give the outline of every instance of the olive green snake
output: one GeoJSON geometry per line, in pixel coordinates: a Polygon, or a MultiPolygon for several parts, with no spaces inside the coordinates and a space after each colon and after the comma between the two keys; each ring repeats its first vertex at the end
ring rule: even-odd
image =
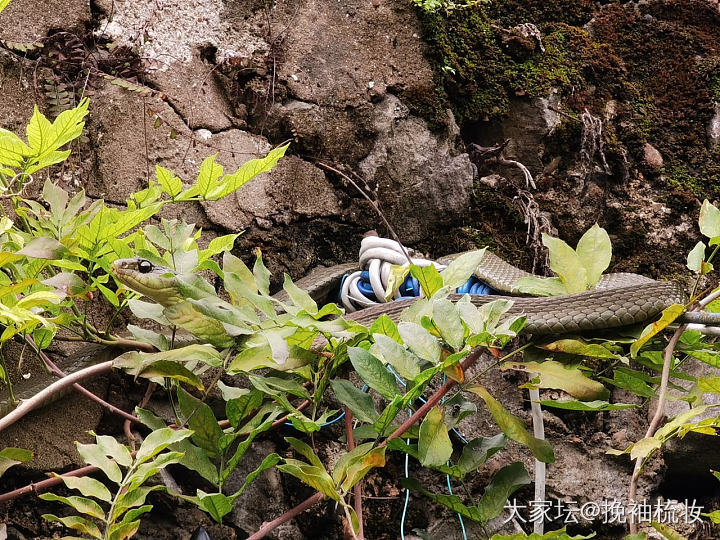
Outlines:
{"type": "MultiPolygon", "coordinates": [[[[685,304],[685,293],[679,283],[672,281],[655,281],[637,274],[617,273],[604,275],[594,289],[586,292],[550,297],[531,297],[488,295],[470,295],[471,302],[478,306],[499,299],[508,299],[514,301],[507,315],[522,315],[526,317],[526,324],[522,332],[540,336],[602,330],[644,323],[657,318],[664,309],[673,304],[685,304]]],[[[201,298],[214,292],[206,288],[195,291],[192,287],[182,286],[176,272],[168,267],[156,265],[143,258],[117,259],[112,265],[113,273],[122,284],[164,306],[177,304],[188,298],[201,298]]],[[[317,301],[329,298],[338,290],[343,275],[358,269],[358,263],[348,263],[334,266],[317,268],[295,283],[298,287],[305,290],[317,301]]],[[[516,280],[530,275],[486,251],[474,274],[497,290],[513,293],[516,280]]],[[[416,300],[410,299],[379,304],[349,314],[345,317],[367,326],[384,313],[397,322],[402,311],[416,300]]],[[[20,394],[23,397],[32,395],[47,385],[46,377],[42,377],[20,394]]],[[[93,360],[83,357],[65,369],[71,372],[82,367],[93,360]]],[[[273,297],[286,304],[289,300],[288,294],[282,290],[273,297]]],[[[452,294],[447,297],[456,302],[462,295],[452,294]]],[[[196,275],[210,289],[210,285],[196,275]]],[[[0,408],[0,416],[7,411],[0,408]]]]}
{"type": "MultiPolygon", "coordinates": [[[[657,281],[632,273],[617,273],[603,275],[594,290],[554,297],[531,297],[488,295],[470,297],[473,304],[480,305],[499,299],[512,299],[513,304],[508,314],[526,316],[526,324],[523,331],[535,335],[549,335],[609,329],[644,323],[658,317],[663,310],[673,304],[683,304],[687,301],[680,283],[673,281],[657,281]]],[[[143,258],[117,259],[112,266],[113,272],[121,283],[163,305],[170,305],[183,299],[183,293],[178,289],[175,272],[167,267],[157,266],[143,258]]],[[[487,250],[474,274],[498,291],[513,292],[516,279],[532,275],[509,264],[487,250]]],[[[295,284],[305,290],[316,300],[326,298],[338,288],[343,275],[358,268],[357,262],[315,269],[295,284]]],[[[366,326],[381,315],[385,314],[397,321],[401,312],[416,300],[408,299],[376,305],[345,316],[366,326]]],[[[273,296],[278,300],[287,301],[288,295],[283,291],[273,296]]],[[[452,294],[448,298],[456,302],[462,295],[452,294]]]]}

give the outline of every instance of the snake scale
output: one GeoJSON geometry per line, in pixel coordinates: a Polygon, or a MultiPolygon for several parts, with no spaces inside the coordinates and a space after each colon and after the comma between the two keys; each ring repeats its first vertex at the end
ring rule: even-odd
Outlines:
{"type": "MultiPolygon", "coordinates": [[[[552,297],[488,296],[471,296],[471,301],[478,306],[502,298],[513,300],[509,315],[524,315],[528,320],[522,332],[538,335],[547,335],[608,329],[647,322],[655,318],[669,305],[686,301],[683,289],[678,282],[655,281],[637,274],[617,273],[604,275],[594,290],[580,293],[552,297]]],[[[168,305],[181,301],[184,293],[179,290],[173,270],[155,265],[144,259],[119,259],[113,263],[113,272],[123,284],[161,304],[168,305]]],[[[317,268],[295,284],[305,290],[318,302],[332,297],[338,289],[343,275],[358,269],[358,263],[348,263],[334,266],[317,268]]],[[[497,290],[514,293],[513,285],[519,278],[532,275],[507,263],[487,250],[474,274],[497,290]]],[[[397,322],[402,311],[416,300],[409,299],[381,304],[357,311],[345,316],[367,326],[384,313],[397,322]]],[[[41,390],[55,378],[47,375],[21,389],[21,397],[28,397],[41,390]]],[[[64,368],[71,373],[93,362],[94,358],[83,357],[64,368]]],[[[273,296],[284,303],[289,301],[287,294],[282,291],[273,296]]],[[[459,300],[461,295],[451,294],[450,300],[459,300]]],[[[0,405],[0,416],[4,413],[0,405]]]]}
{"type": "MultiPolygon", "coordinates": [[[[603,330],[647,322],[655,318],[667,307],[673,304],[686,302],[686,296],[680,284],[675,281],[656,281],[638,274],[626,273],[604,274],[595,289],[585,292],[552,297],[490,296],[470,296],[472,303],[480,305],[499,299],[513,300],[509,315],[525,315],[527,322],[523,332],[538,335],[547,335],[596,330],[603,330]]],[[[514,283],[520,278],[533,275],[506,262],[487,250],[474,275],[497,290],[515,294],[514,283]]],[[[336,290],[344,274],[358,269],[357,262],[316,269],[295,284],[308,291],[315,299],[326,298],[336,290]]],[[[345,316],[362,324],[368,324],[381,315],[386,313],[392,320],[397,320],[401,312],[415,300],[402,300],[369,307],[345,316]]],[[[287,295],[282,291],[274,296],[281,301],[288,301],[287,295]]],[[[449,299],[456,301],[460,299],[461,295],[450,295],[449,299]]],[[[442,261],[448,261],[456,256],[452,255],[442,261]]]]}

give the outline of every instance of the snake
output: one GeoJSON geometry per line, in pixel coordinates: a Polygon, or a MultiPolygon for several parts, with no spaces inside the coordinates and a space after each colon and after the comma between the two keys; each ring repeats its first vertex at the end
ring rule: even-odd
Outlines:
{"type": "MultiPolygon", "coordinates": [[[[518,279],[533,275],[508,263],[487,249],[473,274],[506,295],[470,295],[471,302],[478,306],[497,300],[512,300],[508,315],[520,315],[526,318],[524,333],[542,336],[604,330],[640,324],[655,319],[670,305],[686,303],[686,294],[678,281],[657,281],[634,273],[612,273],[603,275],[594,289],[583,292],[551,297],[536,297],[518,296],[514,285],[518,279]]],[[[187,297],[188,291],[179,287],[178,274],[168,267],[157,265],[143,258],[117,259],[112,265],[112,272],[122,284],[164,306],[171,305],[187,297]]],[[[314,300],[319,301],[327,298],[337,291],[344,274],[358,269],[358,263],[348,263],[327,267],[318,267],[295,283],[298,287],[307,291],[314,300]]],[[[348,318],[366,326],[383,314],[395,321],[399,320],[401,313],[418,299],[407,299],[373,306],[345,315],[348,318]]],[[[281,291],[273,296],[282,303],[289,300],[287,293],[281,291]]],[[[449,294],[448,300],[459,301],[463,295],[449,294]]],[[[209,295],[205,290],[197,292],[197,298],[209,295]]]]}
{"type": "MultiPolygon", "coordinates": [[[[613,273],[603,275],[594,289],[584,292],[552,297],[518,297],[514,284],[518,279],[533,275],[506,262],[487,249],[474,274],[495,289],[508,295],[470,295],[471,302],[478,306],[497,300],[512,300],[512,305],[506,314],[523,316],[527,319],[522,333],[543,336],[605,330],[644,323],[657,318],[663,310],[673,304],[684,304],[687,300],[682,286],[677,281],[658,281],[633,273],[613,273]]],[[[188,280],[182,280],[181,275],[169,267],[155,264],[146,258],[116,259],[111,266],[113,274],[122,284],[164,306],[171,306],[190,298],[198,299],[214,295],[211,285],[203,280],[206,287],[188,287],[188,280]]],[[[300,288],[306,290],[315,301],[320,302],[333,296],[339,288],[343,276],[359,269],[359,263],[353,262],[315,269],[294,283],[300,288]]],[[[407,299],[375,305],[344,316],[367,327],[383,313],[398,322],[403,311],[418,299],[407,299]]],[[[17,389],[21,398],[32,396],[55,379],[49,375],[17,389]]],[[[97,360],[97,354],[82,355],[64,369],[71,373],[97,360]]],[[[291,300],[284,290],[272,296],[283,304],[291,300]]],[[[9,411],[9,405],[0,401],[0,416],[9,411]]],[[[449,294],[448,299],[458,302],[463,295],[449,294]]],[[[457,255],[451,255],[440,262],[449,261],[457,255]]],[[[52,397],[53,401],[70,390],[52,397]]]]}

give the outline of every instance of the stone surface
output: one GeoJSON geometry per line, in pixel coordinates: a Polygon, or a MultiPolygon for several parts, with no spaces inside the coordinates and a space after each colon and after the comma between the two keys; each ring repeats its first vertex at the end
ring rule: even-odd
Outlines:
{"type": "Polygon", "coordinates": [[[717,148],[717,147],[720,142],[720,103],[715,103],[715,112],[707,128],[708,140],[710,148],[713,149],[717,148]]]}
{"type": "Polygon", "coordinates": [[[222,82],[218,80],[219,76],[214,67],[203,62],[195,51],[187,62],[174,62],[167,70],[152,72],[147,79],[152,82],[154,87],[161,88],[168,96],[167,100],[184,120],[188,127],[195,130],[205,128],[211,132],[215,132],[227,129],[234,125],[234,114],[223,89],[222,82]]]}
{"type": "MultiPolygon", "coordinates": [[[[91,442],[92,437],[86,432],[96,429],[103,415],[102,407],[85,397],[71,391],[66,396],[48,405],[31,412],[16,423],[0,432],[0,448],[10,446],[28,449],[35,453],[33,460],[21,465],[22,469],[33,472],[60,471],[72,466],[85,466],[75,448],[74,441],[91,442]]],[[[22,354],[11,346],[5,353],[11,359],[13,386],[17,396],[27,399],[56,380],[53,376],[47,375],[35,355],[22,354]],[[18,369],[18,359],[22,359],[22,367],[18,369]]],[[[67,369],[71,365],[73,370],[98,362],[109,360],[111,356],[108,349],[92,345],[82,344],[78,346],[63,347],[49,354],[60,369],[67,369]]],[[[106,395],[108,384],[107,374],[82,382],[84,387],[102,397],[106,395]]],[[[7,393],[4,384],[0,391],[0,402],[6,401],[7,393]]]]}
{"type": "Polygon", "coordinates": [[[643,146],[643,150],[644,160],[645,165],[655,171],[659,171],[663,167],[664,161],[662,156],[658,150],[649,143],[645,143],[643,146]]]}
{"type": "MultiPolygon", "coordinates": [[[[262,473],[248,488],[242,497],[238,499],[228,520],[246,533],[250,534],[259,529],[262,524],[279,516],[291,507],[286,501],[286,496],[281,475],[278,470],[273,468],[262,473]]],[[[271,441],[259,441],[251,446],[238,467],[228,478],[225,485],[229,493],[234,492],[241,488],[248,474],[258,467],[265,456],[278,450],[271,441]]],[[[296,538],[304,538],[303,534],[295,522],[291,521],[275,531],[272,536],[279,539],[288,540],[296,538]]]]}
{"type": "Polygon", "coordinates": [[[173,109],[159,97],[153,96],[143,99],[114,85],[107,84],[97,93],[88,124],[89,134],[95,145],[97,157],[96,174],[87,187],[89,196],[121,203],[133,192],[146,187],[148,173],[154,180],[156,163],[173,170],[187,182],[194,181],[197,176],[202,160],[214,153],[218,154],[217,161],[222,164],[227,172],[233,171],[250,159],[264,156],[271,147],[263,138],[238,130],[229,130],[212,136],[208,139],[195,136],[173,109]],[[160,125],[154,126],[157,117],[161,118],[160,125]],[[173,140],[171,135],[174,129],[177,135],[173,140]]]}
{"type": "Polygon", "coordinates": [[[0,88],[2,88],[2,99],[0,99],[0,127],[23,135],[24,129],[32,114],[33,106],[35,102],[32,87],[32,74],[24,70],[21,61],[8,52],[0,49],[0,88]]]}
{"type": "Polygon", "coordinates": [[[371,152],[358,166],[368,184],[376,187],[378,200],[390,223],[399,230],[404,241],[410,243],[432,236],[438,226],[456,223],[467,213],[473,179],[473,169],[466,153],[454,155],[453,148],[454,141],[439,137],[430,131],[424,121],[409,114],[408,109],[394,96],[388,95],[375,109],[375,128],[379,135],[371,152]]]}
{"type": "Polygon", "coordinates": [[[322,171],[311,164],[293,156],[288,156],[282,160],[272,172],[257,177],[234,194],[220,201],[203,204],[208,218],[213,224],[231,231],[237,231],[255,224],[261,228],[266,229],[279,225],[288,225],[296,221],[322,217],[329,217],[339,212],[338,200],[333,188],[322,171]]]}
{"type": "Polygon", "coordinates": [[[297,99],[318,104],[340,107],[365,103],[376,93],[383,93],[384,89],[401,88],[409,92],[431,88],[432,82],[432,71],[422,52],[421,30],[411,4],[403,2],[382,2],[376,7],[364,0],[352,0],[348,2],[327,2],[323,0],[310,0],[305,2],[289,2],[281,8],[284,15],[276,14],[276,25],[287,24],[287,34],[283,42],[284,60],[278,67],[278,75],[287,85],[291,95],[297,99]]]}

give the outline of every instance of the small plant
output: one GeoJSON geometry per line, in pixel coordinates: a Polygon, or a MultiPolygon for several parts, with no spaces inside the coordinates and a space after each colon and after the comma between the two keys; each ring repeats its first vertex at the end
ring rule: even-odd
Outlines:
{"type": "Polygon", "coordinates": [[[64,497],[50,493],[39,495],[43,500],[61,502],[86,517],[77,516],[61,517],[51,514],[42,515],[46,520],[60,523],[89,537],[104,540],[122,540],[132,537],[140,526],[139,517],[151,510],[153,506],[145,503],[148,493],[166,489],[161,484],[150,487],[144,485],[149,479],[169,465],[178,462],[183,456],[181,452],[164,451],[168,446],[181,441],[192,435],[192,431],[164,428],[153,431],[144,441],[134,456],[125,446],[119,444],[113,437],[96,435],[96,444],[86,444],[76,443],[77,450],[85,461],[101,470],[110,482],[117,486],[114,494],[101,482],[89,477],[61,477],[66,487],[80,492],[83,496],[64,497]]]}
{"type": "Polygon", "coordinates": [[[574,249],[562,240],[543,233],[542,242],[549,252],[550,269],[554,271],[558,277],[545,278],[527,277],[521,278],[516,282],[515,286],[519,292],[532,295],[543,296],[562,295],[585,291],[594,288],[609,265],[612,257],[612,248],[608,233],[596,224],[583,235],[574,249]]]}

